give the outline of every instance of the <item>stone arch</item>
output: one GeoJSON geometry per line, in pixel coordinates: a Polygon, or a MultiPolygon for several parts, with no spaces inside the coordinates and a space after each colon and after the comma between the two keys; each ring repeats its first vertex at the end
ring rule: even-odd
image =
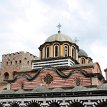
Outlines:
{"type": "Polygon", "coordinates": [[[0,103],[0,107],[3,107],[2,103],[1,105],[0,103]]]}
{"type": "Polygon", "coordinates": [[[47,107],[60,107],[60,105],[56,102],[54,102],[48,105],[50,106],[47,107]]]}
{"type": "Polygon", "coordinates": [[[107,107],[107,102],[102,102],[98,104],[97,103],[96,107],[107,107]]]}
{"type": "Polygon", "coordinates": [[[11,107],[21,107],[16,103],[15,103],[10,106],[11,107]]]}
{"type": "Polygon", "coordinates": [[[83,104],[79,103],[80,102],[76,102],[71,104],[67,107],[84,107],[83,104]]]}
{"type": "Polygon", "coordinates": [[[39,103],[34,102],[30,103],[27,107],[40,107],[40,105],[38,104],[39,103]]]}
{"type": "Polygon", "coordinates": [[[4,73],[4,78],[5,80],[9,79],[9,73],[7,72],[4,73]]]}

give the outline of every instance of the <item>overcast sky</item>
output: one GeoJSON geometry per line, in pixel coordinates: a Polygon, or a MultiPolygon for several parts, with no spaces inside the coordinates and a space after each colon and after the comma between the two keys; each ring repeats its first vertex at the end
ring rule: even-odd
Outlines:
{"type": "Polygon", "coordinates": [[[92,57],[94,62],[98,62],[101,66],[102,72],[106,67],[107,69],[107,63],[106,65],[107,59],[107,8],[107,0],[0,0],[0,57],[2,57],[2,54],[12,53],[16,52],[21,51],[29,52],[35,55],[39,56],[39,52],[38,48],[41,44],[45,42],[46,38],[53,34],[57,33],[58,30],[56,26],[60,23],[62,25],[61,32],[69,36],[74,40],[76,37],[79,41],[78,44],[80,48],[86,51],[90,57],[92,57]]]}

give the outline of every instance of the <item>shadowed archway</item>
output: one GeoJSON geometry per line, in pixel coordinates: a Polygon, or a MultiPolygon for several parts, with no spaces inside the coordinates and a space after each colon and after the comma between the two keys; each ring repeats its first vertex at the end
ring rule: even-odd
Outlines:
{"type": "Polygon", "coordinates": [[[30,104],[26,107],[39,107],[41,106],[37,103],[34,102],[30,104]]]}
{"type": "Polygon", "coordinates": [[[1,103],[0,106],[1,107],[3,107],[1,103]]]}
{"type": "Polygon", "coordinates": [[[58,103],[54,102],[52,103],[47,107],[60,107],[60,105],[58,103]]]}
{"type": "Polygon", "coordinates": [[[84,107],[81,103],[77,102],[71,104],[67,107],[84,107]]]}
{"type": "Polygon", "coordinates": [[[16,103],[15,103],[10,106],[11,107],[18,107],[20,106],[16,103]]]}
{"type": "Polygon", "coordinates": [[[107,107],[107,102],[102,102],[100,103],[95,107],[107,107]]]}

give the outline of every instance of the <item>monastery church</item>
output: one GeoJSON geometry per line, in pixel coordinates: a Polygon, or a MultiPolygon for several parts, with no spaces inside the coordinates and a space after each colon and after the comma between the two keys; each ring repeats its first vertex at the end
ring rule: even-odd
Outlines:
{"type": "MultiPolygon", "coordinates": [[[[104,80],[100,66],[98,62],[93,62],[93,59],[80,47],[68,36],[64,34],[60,31],[60,25],[58,25],[59,29],[57,33],[50,36],[44,41],[44,43],[39,46],[40,56],[38,57],[28,52],[24,52],[22,51],[13,53],[5,54],[2,55],[2,61],[0,65],[0,107],[107,107],[107,82],[105,78],[104,80]]],[[[107,69],[105,69],[105,74],[107,74],[107,69]]]]}

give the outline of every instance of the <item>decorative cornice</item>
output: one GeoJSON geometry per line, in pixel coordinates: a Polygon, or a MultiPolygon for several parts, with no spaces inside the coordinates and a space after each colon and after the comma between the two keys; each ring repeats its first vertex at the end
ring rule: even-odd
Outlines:
{"type": "Polygon", "coordinates": [[[87,71],[83,70],[79,69],[81,70],[78,69],[78,70],[69,71],[69,74],[66,74],[62,72],[64,71],[59,71],[58,69],[51,67],[48,66],[48,67],[40,69],[41,70],[36,71],[34,76],[33,77],[28,74],[18,74],[11,80],[3,80],[6,81],[9,83],[15,82],[18,78],[23,77],[27,79],[29,81],[31,81],[35,79],[39,74],[45,70],[51,70],[55,72],[56,74],[57,72],[57,74],[60,78],[67,79],[74,74],[77,73],[81,74],[88,78],[98,76],[96,77],[100,80],[104,79],[102,75],[99,73],[88,73],[87,71]]]}
{"type": "Polygon", "coordinates": [[[44,61],[48,61],[60,59],[65,59],[70,58],[73,62],[74,60],[75,64],[79,64],[77,61],[70,56],[66,56],[68,57],[56,57],[52,58],[54,57],[48,57],[50,58],[39,60],[41,59],[37,60],[33,60],[32,62],[39,62],[42,61],[40,62],[44,61]]]}
{"type": "Polygon", "coordinates": [[[107,96],[107,90],[89,90],[85,91],[81,91],[69,92],[50,92],[52,93],[48,92],[43,92],[45,93],[38,92],[40,93],[35,92],[31,92],[31,91],[19,93],[0,94],[0,98],[3,99],[12,99],[16,98],[14,99],[19,98],[53,98],[58,97],[56,98],[60,97],[58,98],[67,97],[77,97],[77,96],[81,97],[79,96],[83,97],[87,97],[90,96],[88,97],[93,96],[102,96],[100,97],[105,96],[103,97],[107,96]]]}

